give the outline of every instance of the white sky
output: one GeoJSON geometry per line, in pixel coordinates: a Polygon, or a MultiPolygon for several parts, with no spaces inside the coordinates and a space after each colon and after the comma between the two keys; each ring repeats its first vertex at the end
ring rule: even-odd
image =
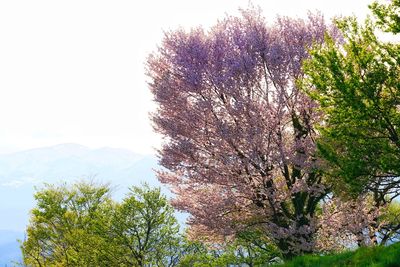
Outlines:
{"type": "MultiPolygon", "coordinates": [[[[152,148],[160,145],[160,139],[152,130],[147,113],[154,108],[144,74],[144,63],[147,56],[163,38],[162,30],[174,29],[180,26],[188,28],[202,24],[206,27],[212,25],[226,14],[237,14],[238,7],[247,7],[248,0],[213,0],[191,1],[186,0],[108,1],[94,0],[42,1],[23,0],[19,1],[0,1],[0,153],[63,143],[77,143],[91,147],[101,147],[106,146],[127,148],[140,153],[154,153],[152,148]]],[[[253,0],[252,4],[261,6],[267,19],[273,20],[277,14],[295,16],[304,16],[308,10],[319,10],[328,18],[339,14],[364,16],[368,12],[367,5],[372,1],[360,0],[333,1],[315,0],[304,1],[294,0],[253,0]]]]}

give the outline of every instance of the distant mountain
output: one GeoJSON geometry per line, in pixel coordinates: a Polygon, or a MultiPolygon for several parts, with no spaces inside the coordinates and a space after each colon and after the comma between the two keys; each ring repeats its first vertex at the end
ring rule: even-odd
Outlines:
{"type": "Polygon", "coordinates": [[[21,254],[18,241],[16,240],[23,240],[23,233],[21,232],[12,231],[0,230],[0,265],[1,267],[6,266],[13,266],[12,262],[20,262],[21,260],[21,254]]]}
{"type": "Polygon", "coordinates": [[[120,198],[128,186],[135,185],[146,182],[153,186],[161,186],[152,170],[157,167],[157,158],[152,155],[141,155],[124,149],[108,148],[92,149],[76,144],[62,144],[56,146],[40,148],[4,155],[0,155],[0,214],[7,214],[5,219],[0,220],[0,229],[10,229],[19,231],[25,228],[28,217],[28,211],[34,206],[33,195],[35,186],[40,188],[45,183],[51,183],[72,182],[84,179],[92,179],[99,182],[109,183],[116,188],[115,197],[120,198]]]}
{"type": "Polygon", "coordinates": [[[73,179],[77,176],[98,174],[102,176],[101,171],[107,169],[118,170],[126,168],[145,156],[137,154],[127,150],[106,148],[96,149],[92,150],[86,147],[75,144],[63,144],[57,146],[34,149],[7,155],[0,155],[0,183],[7,181],[27,181],[40,180],[44,181],[58,179],[73,179]]]}

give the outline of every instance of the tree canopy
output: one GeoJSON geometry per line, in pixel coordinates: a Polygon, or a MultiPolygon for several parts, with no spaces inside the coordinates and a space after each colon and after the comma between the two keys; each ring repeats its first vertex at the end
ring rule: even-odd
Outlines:
{"type": "Polygon", "coordinates": [[[132,187],[131,191],[121,203],[114,202],[110,196],[110,188],[105,185],[98,185],[81,182],[72,186],[62,185],[58,186],[48,185],[34,195],[38,205],[31,211],[32,215],[27,231],[27,238],[22,242],[23,262],[29,266],[164,266],[169,267],[176,266],[181,256],[188,251],[188,247],[183,245],[184,241],[179,232],[179,226],[174,216],[172,208],[165,197],[161,194],[159,189],[151,189],[147,186],[141,187],[132,187]]]}

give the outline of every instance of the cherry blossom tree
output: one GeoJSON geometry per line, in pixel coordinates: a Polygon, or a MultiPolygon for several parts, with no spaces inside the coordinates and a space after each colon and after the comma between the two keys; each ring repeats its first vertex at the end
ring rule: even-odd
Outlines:
{"type": "Polygon", "coordinates": [[[272,24],[267,25],[259,10],[243,10],[241,17],[227,17],[208,30],[197,28],[188,32],[181,29],[166,33],[160,48],[148,58],[149,85],[159,109],[152,116],[155,129],[164,136],[163,148],[159,151],[161,165],[167,169],[158,174],[160,181],[170,185],[176,195],[173,204],[177,209],[190,213],[189,223],[192,235],[205,236],[209,239],[230,236],[251,229],[261,231],[289,258],[295,255],[312,252],[315,248],[316,210],[318,203],[325,197],[329,190],[324,181],[319,162],[315,154],[316,148],[315,141],[317,133],[313,125],[320,122],[321,114],[317,111],[315,103],[298,88],[295,81],[303,76],[301,68],[302,62],[308,55],[308,48],[315,42],[322,43],[327,28],[321,15],[310,15],[307,20],[280,17],[272,24]]]}
{"type": "Polygon", "coordinates": [[[381,220],[379,224],[374,223],[377,217],[382,214],[382,208],[376,207],[372,196],[364,194],[355,199],[349,199],[345,200],[338,197],[334,197],[322,205],[322,212],[318,221],[317,247],[320,252],[338,252],[350,247],[356,247],[377,245],[377,234],[385,224],[385,220],[381,220]]]}

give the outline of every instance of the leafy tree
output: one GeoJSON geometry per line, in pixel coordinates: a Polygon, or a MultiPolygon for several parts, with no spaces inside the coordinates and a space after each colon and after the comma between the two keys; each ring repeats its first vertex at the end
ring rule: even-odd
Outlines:
{"type": "Polygon", "coordinates": [[[313,90],[308,92],[320,103],[326,115],[320,146],[321,153],[337,167],[338,172],[358,193],[366,188],[375,188],[382,187],[386,188],[379,195],[380,201],[385,202],[384,196],[397,188],[396,180],[400,173],[399,154],[400,147],[398,126],[400,122],[399,101],[400,94],[399,87],[399,72],[398,67],[400,59],[399,46],[394,44],[380,42],[374,33],[374,25],[369,20],[364,27],[359,26],[355,18],[348,18],[337,22],[344,34],[346,42],[342,45],[338,45],[329,40],[322,46],[312,52],[312,60],[308,61],[305,67],[309,82],[313,85],[313,90]]]}
{"type": "Polygon", "coordinates": [[[180,239],[178,235],[179,227],[173,213],[173,209],[169,204],[165,196],[162,196],[159,189],[152,190],[147,186],[141,187],[133,187],[129,195],[124,199],[122,203],[116,205],[116,209],[111,222],[111,232],[113,243],[116,247],[121,248],[118,252],[118,257],[120,260],[119,266],[173,266],[174,256],[169,254],[169,249],[179,248],[180,239]]]}
{"type": "Polygon", "coordinates": [[[103,266],[111,260],[110,248],[107,242],[106,232],[109,225],[110,212],[113,205],[109,197],[109,188],[106,186],[94,186],[90,184],[82,183],[78,183],[68,189],[65,185],[59,186],[48,185],[43,190],[39,191],[34,195],[38,206],[31,211],[32,217],[29,225],[27,229],[27,238],[22,245],[22,250],[24,263],[29,266],[103,266]]]}
{"type": "MultiPolygon", "coordinates": [[[[342,43],[338,43],[328,36],[326,42],[315,47],[311,54],[310,60],[306,61],[304,68],[307,78],[302,81],[305,89],[313,99],[318,101],[322,110],[325,114],[320,130],[321,134],[318,144],[320,153],[327,161],[332,183],[336,189],[336,193],[340,194],[347,193],[354,198],[358,198],[362,195],[373,197],[375,210],[380,210],[393,200],[400,195],[400,68],[400,46],[394,43],[382,42],[376,35],[376,23],[369,19],[361,26],[353,16],[336,21],[344,39],[342,43]]],[[[395,31],[395,25],[392,20],[386,21],[380,12],[388,7],[391,11],[386,14],[390,16],[396,13],[392,8],[399,3],[394,0],[390,6],[373,5],[375,12],[379,15],[381,26],[387,22],[389,28],[395,31]]],[[[377,244],[378,238],[373,234],[379,231],[379,213],[376,213],[370,224],[372,242],[377,244]]]]}
{"type": "Polygon", "coordinates": [[[150,189],[147,185],[142,188],[132,187],[131,191],[121,203],[114,202],[110,196],[110,187],[103,185],[90,184],[82,182],[69,187],[65,185],[58,186],[48,185],[34,195],[38,205],[32,211],[31,221],[27,229],[27,238],[21,245],[24,264],[28,266],[166,266],[171,267],[177,265],[183,255],[193,250],[185,244],[183,237],[178,233],[178,225],[176,220],[173,216],[173,210],[159,189],[150,189]]]}
{"type": "Polygon", "coordinates": [[[160,181],[171,185],[177,196],[173,203],[176,208],[190,213],[191,234],[199,236],[230,236],[242,231],[255,228],[261,231],[284,252],[286,257],[314,251],[315,213],[318,203],[329,191],[319,170],[319,162],[315,155],[315,140],[317,133],[312,125],[320,120],[321,114],[315,109],[316,104],[297,88],[295,81],[303,76],[301,68],[302,61],[308,57],[307,48],[314,42],[321,43],[327,28],[320,16],[310,15],[308,20],[281,18],[268,27],[258,10],[242,11],[242,17],[226,17],[207,32],[200,28],[187,32],[180,30],[168,33],[158,51],[150,56],[148,62],[148,74],[151,80],[150,86],[159,109],[153,116],[156,130],[165,136],[165,143],[160,151],[161,163],[168,171],[158,173],[160,181]]]}

